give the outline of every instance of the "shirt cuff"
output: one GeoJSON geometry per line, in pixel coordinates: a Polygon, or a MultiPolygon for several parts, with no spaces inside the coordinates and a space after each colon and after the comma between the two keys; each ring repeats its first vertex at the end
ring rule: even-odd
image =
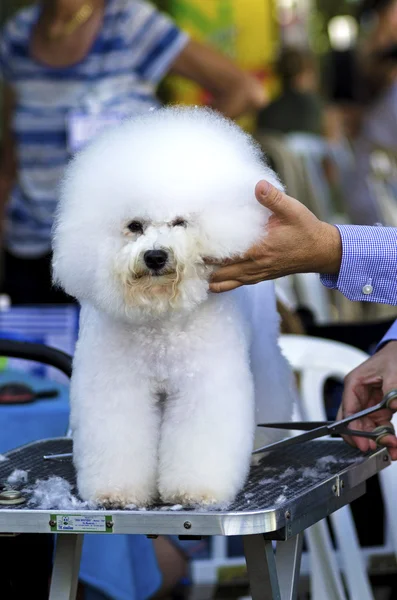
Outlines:
{"type": "Polygon", "coordinates": [[[378,344],[376,348],[375,352],[379,350],[387,343],[391,341],[396,341],[397,339],[397,320],[396,320],[386,333],[382,339],[378,344]]]}
{"type": "Polygon", "coordinates": [[[342,260],[339,275],[321,275],[321,281],[327,288],[337,289],[352,301],[383,303],[397,305],[397,232],[396,228],[377,226],[366,226],[336,225],[341,236],[342,246],[342,260]]]}

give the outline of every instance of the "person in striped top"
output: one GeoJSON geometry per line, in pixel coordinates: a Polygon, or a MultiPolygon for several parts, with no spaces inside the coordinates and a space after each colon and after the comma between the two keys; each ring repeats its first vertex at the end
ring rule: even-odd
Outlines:
{"type": "Polygon", "coordinates": [[[67,162],[73,153],[103,127],[117,120],[144,112],[158,105],[155,94],[158,83],[168,73],[175,73],[197,82],[212,94],[215,107],[229,117],[236,117],[249,110],[261,107],[265,101],[264,90],[257,80],[240,70],[228,59],[209,48],[192,40],[169,19],[149,3],[138,0],[44,0],[20,11],[6,23],[0,38],[0,76],[5,84],[3,142],[3,150],[0,165],[0,208],[5,211],[2,238],[4,250],[4,276],[3,291],[9,294],[13,303],[35,303],[65,301],[64,294],[51,288],[50,265],[51,230],[57,203],[57,187],[67,162]]]}

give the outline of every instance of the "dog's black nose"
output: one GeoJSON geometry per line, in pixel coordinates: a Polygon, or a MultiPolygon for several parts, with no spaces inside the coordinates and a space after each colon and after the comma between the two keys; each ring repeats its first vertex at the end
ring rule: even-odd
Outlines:
{"type": "Polygon", "coordinates": [[[149,250],[144,253],[144,261],[148,268],[152,270],[157,271],[161,270],[165,265],[168,259],[168,254],[163,250],[149,250]]]}

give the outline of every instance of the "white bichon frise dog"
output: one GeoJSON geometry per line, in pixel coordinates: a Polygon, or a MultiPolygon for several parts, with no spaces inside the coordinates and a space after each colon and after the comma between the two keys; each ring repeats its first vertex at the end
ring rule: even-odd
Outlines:
{"type": "Polygon", "coordinates": [[[158,499],[171,503],[224,505],[232,500],[243,485],[248,474],[256,424],[260,420],[289,420],[292,410],[292,374],[277,345],[278,321],[271,282],[218,295],[209,293],[207,284],[212,271],[203,258],[224,259],[242,254],[263,237],[269,212],[254,199],[255,183],[264,178],[280,188],[280,183],[266,164],[256,144],[234,124],[210,110],[167,108],[136,118],[102,134],[72,161],[62,187],[60,205],[54,232],[54,280],[77,299],[82,305],[80,332],[75,356],[71,390],[71,423],[79,491],[82,499],[112,505],[149,505],[158,499]]]}

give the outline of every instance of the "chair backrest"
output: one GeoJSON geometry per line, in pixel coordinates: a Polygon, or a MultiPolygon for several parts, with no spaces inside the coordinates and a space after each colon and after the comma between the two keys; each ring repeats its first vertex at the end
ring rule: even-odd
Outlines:
{"type": "Polygon", "coordinates": [[[397,205],[396,201],[397,187],[397,152],[393,150],[372,145],[372,150],[370,154],[369,167],[369,171],[367,179],[368,186],[376,201],[380,211],[382,219],[382,224],[390,226],[397,226],[397,205]]]}
{"type": "MultiPolygon", "coordinates": [[[[326,412],[323,400],[324,392],[324,384],[328,378],[333,377],[342,381],[350,372],[370,357],[365,352],[340,342],[300,335],[285,335],[280,336],[280,348],[294,370],[300,377],[300,406],[295,417],[307,420],[323,420],[327,418],[326,412]]],[[[382,491],[382,497],[386,513],[386,529],[385,533],[386,541],[385,546],[397,555],[397,518],[395,510],[395,503],[397,495],[397,463],[393,463],[390,467],[380,472],[380,480],[382,491]]],[[[396,416],[393,423],[397,426],[396,416]]]]}
{"type": "Polygon", "coordinates": [[[315,214],[320,218],[329,222],[335,222],[335,209],[329,182],[326,177],[324,166],[324,161],[330,157],[327,141],[319,136],[301,133],[292,133],[285,136],[285,141],[288,148],[301,160],[310,182],[315,197],[316,207],[315,214]]]}
{"type": "Polygon", "coordinates": [[[324,385],[327,380],[332,377],[342,381],[348,373],[367,359],[368,355],[363,351],[342,343],[324,339],[298,335],[281,335],[279,341],[282,352],[293,368],[300,376],[300,394],[302,414],[303,418],[310,420],[321,420],[326,419],[325,408],[322,401],[324,394],[324,385]]]}
{"type": "Polygon", "coordinates": [[[332,304],[330,291],[322,284],[318,275],[314,273],[301,273],[292,276],[299,306],[309,309],[312,313],[317,324],[329,324],[335,320],[334,308],[332,304]]]}

